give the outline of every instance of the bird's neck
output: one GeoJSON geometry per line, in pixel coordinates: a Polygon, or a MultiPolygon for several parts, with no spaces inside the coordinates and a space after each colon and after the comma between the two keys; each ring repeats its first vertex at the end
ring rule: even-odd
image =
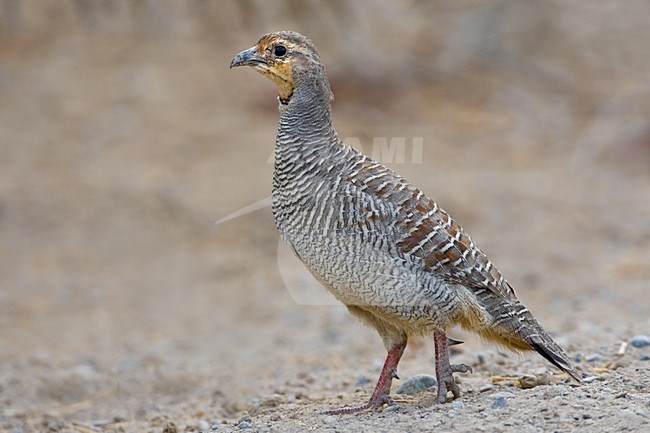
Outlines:
{"type": "Polygon", "coordinates": [[[278,152],[285,153],[291,152],[311,153],[317,150],[325,150],[340,143],[332,125],[330,103],[330,94],[329,87],[304,86],[295,89],[293,94],[287,104],[280,103],[281,118],[279,123],[276,147],[276,157],[278,152]]]}
{"type": "Polygon", "coordinates": [[[305,93],[294,92],[290,101],[282,112],[279,124],[274,155],[274,171],[273,186],[274,212],[277,219],[282,207],[290,206],[294,201],[311,195],[310,189],[305,186],[311,185],[310,180],[327,177],[328,167],[335,163],[336,153],[342,145],[332,125],[330,113],[329,100],[319,99],[315,97],[310,100],[305,93]]]}

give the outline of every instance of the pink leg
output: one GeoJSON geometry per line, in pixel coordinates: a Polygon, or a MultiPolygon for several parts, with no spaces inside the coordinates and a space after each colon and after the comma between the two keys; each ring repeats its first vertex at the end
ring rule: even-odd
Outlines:
{"type": "Polygon", "coordinates": [[[368,403],[355,407],[348,407],[326,411],[324,414],[331,415],[350,414],[381,407],[385,404],[393,404],[393,400],[390,396],[391,383],[393,378],[397,378],[396,369],[406,346],[406,342],[396,345],[389,350],[381,372],[373,393],[368,403]]]}
{"type": "Polygon", "coordinates": [[[455,365],[449,365],[448,349],[449,341],[444,331],[434,331],[435,357],[436,376],[438,384],[438,392],[437,399],[438,403],[445,403],[447,399],[447,395],[448,391],[452,391],[454,398],[459,398],[461,394],[460,390],[453,377],[453,372],[462,372],[460,373],[472,372],[471,367],[463,364],[455,365]]]}

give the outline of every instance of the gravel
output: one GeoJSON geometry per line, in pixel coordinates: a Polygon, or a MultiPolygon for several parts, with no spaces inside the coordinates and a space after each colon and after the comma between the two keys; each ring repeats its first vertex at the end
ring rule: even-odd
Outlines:
{"type": "MultiPolygon", "coordinates": [[[[272,168],[266,162],[272,151],[278,117],[272,84],[251,71],[227,70],[231,56],[264,32],[252,28],[280,18],[286,28],[312,26],[311,5],[292,18],[289,8],[208,7],[198,14],[186,0],[176,13],[163,14],[147,2],[146,11],[121,8],[108,17],[72,2],[59,2],[67,10],[42,12],[33,0],[16,9],[15,28],[3,33],[1,55],[10,60],[9,73],[2,74],[0,166],[0,422],[0,432],[137,431],[159,433],[172,420],[180,432],[194,432],[200,419],[216,424],[219,433],[382,432],[648,432],[650,361],[639,360],[650,348],[634,336],[650,335],[647,296],[649,201],[637,199],[647,194],[647,120],[650,115],[646,77],[650,62],[642,41],[650,38],[650,26],[640,24],[649,2],[618,2],[606,11],[583,1],[545,9],[542,21],[563,38],[539,38],[539,50],[520,50],[540,20],[526,8],[506,8],[512,22],[487,66],[469,55],[484,46],[480,30],[493,24],[496,0],[479,9],[469,2],[444,1],[442,14],[384,3],[380,8],[367,8],[368,20],[397,22],[388,29],[369,25],[354,34],[354,46],[369,47],[379,34],[383,50],[421,58],[413,68],[413,80],[404,80],[390,56],[372,56],[376,78],[347,93],[347,74],[364,63],[352,50],[336,50],[342,41],[325,28],[309,34],[331,64],[337,101],[333,109],[339,131],[359,136],[369,154],[376,135],[405,138],[407,159],[394,168],[447,207],[512,282],[524,302],[570,357],[582,352],[581,370],[598,378],[578,387],[534,352],[523,356],[490,346],[474,335],[457,334],[466,344],[454,347],[451,362],[473,364],[475,374],[458,374],[465,409],[435,403],[435,387],[414,396],[396,396],[401,408],[332,418],[325,424],[323,410],[366,403],[385,355],[380,338],[338,305],[305,305],[290,296],[295,285],[330,296],[299,263],[281,261],[292,250],[280,243],[270,208],[214,226],[212,222],[269,194],[272,168]],[[477,392],[494,377],[515,378],[544,366],[554,373],[551,385],[522,390],[511,379],[495,382],[492,390],[477,392]],[[562,80],[560,96],[557,82],[535,74],[519,79],[521,62],[539,73],[538,66],[573,76],[587,70],[590,80],[562,80]],[[422,162],[411,161],[410,134],[424,136],[422,162]],[[623,340],[629,344],[620,369],[605,369],[623,340]],[[441,83],[431,81],[425,73],[441,59],[447,69],[441,83]],[[488,394],[506,390],[507,407],[494,410],[488,394]],[[239,429],[237,421],[244,409],[250,412],[252,429],[239,429]],[[610,54],[621,40],[628,42],[613,69],[610,54]],[[117,413],[127,420],[113,425],[92,425],[117,413]],[[243,33],[241,19],[258,15],[259,8],[266,12],[243,33]],[[215,15],[233,27],[203,28],[215,15]],[[238,46],[217,45],[222,36],[237,36],[238,46]],[[443,40],[442,53],[432,53],[430,38],[443,40]],[[587,364],[583,355],[601,353],[602,360],[587,364]],[[354,385],[360,374],[366,374],[373,383],[354,385]],[[189,15],[206,17],[196,25],[189,15]],[[624,220],[624,231],[611,229],[624,220]]],[[[404,379],[419,373],[432,373],[433,348],[430,339],[413,339],[399,367],[404,379]]],[[[327,20],[345,19],[332,8],[327,20]]]]}

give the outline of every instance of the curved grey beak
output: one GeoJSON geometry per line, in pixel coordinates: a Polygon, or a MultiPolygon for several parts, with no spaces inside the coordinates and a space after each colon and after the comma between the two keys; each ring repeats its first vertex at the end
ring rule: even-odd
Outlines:
{"type": "Polygon", "coordinates": [[[256,47],[254,46],[237,54],[232,61],[230,65],[230,68],[241,66],[261,64],[266,65],[267,63],[263,58],[258,55],[256,51],[256,47]]]}

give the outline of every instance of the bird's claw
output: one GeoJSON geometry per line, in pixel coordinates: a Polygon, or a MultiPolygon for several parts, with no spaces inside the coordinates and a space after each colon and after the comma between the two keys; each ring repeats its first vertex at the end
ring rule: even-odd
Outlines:
{"type": "Polygon", "coordinates": [[[465,364],[455,364],[453,365],[449,365],[449,369],[446,372],[442,373],[438,384],[438,390],[437,399],[438,403],[442,404],[446,402],[448,392],[451,391],[454,399],[461,397],[461,392],[459,386],[454,380],[453,373],[471,373],[473,372],[471,367],[465,364]]]}
{"type": "Polygon", "coordinates": [[[450,365],[450,372],[453,373],[457,373],[455,372],[462,373],[473,373],[471,366],[464,364],[453,364],[455,365],[450,365]]]}
{"type": "Polygon", "coordinates": [[[354,407],[345,407],[337,409],[330,410],[322,412],[322,414],[327,415],[344,415],[357,413],[366,411],[379,409],[385,405],[392,406],[396,404],[392,398],[388,395],[384,395],[371,398],[369,402],[363,405],[354,407]]]}

